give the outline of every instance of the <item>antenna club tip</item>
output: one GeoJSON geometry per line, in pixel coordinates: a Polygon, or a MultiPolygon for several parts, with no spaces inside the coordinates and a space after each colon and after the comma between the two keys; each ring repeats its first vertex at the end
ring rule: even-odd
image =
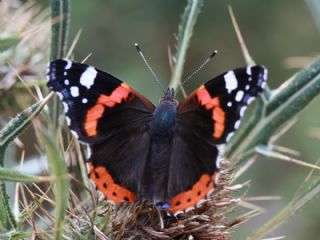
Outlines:
{"type": "Polygon", "coordinates": [[[141,52],[141,50],[138,44],[139,43],[136,43],[134,44],[136,49],[137,49],[138,52],[141,52]]]}
{"type": "Polygon", "coordinates": [[[211,58],[215,56],[218,52],[217,50],[214,50],[210,56],[209,58],[211,58]]]}

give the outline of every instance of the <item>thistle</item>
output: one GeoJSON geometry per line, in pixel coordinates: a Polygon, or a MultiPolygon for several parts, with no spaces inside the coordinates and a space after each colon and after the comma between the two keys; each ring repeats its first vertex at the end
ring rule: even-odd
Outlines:
{"type": "MultiPolygon", "coordinates": [[[[17,110],[26,109],[6,124],[0,132],[0,180],[18,182],[13,210],[10,206],[5,185],[1,181],[0,198],[0,239],[164,239],[231,239],[233,230],[241,224],[253,218],[263,211],[257,206],[249,206],[244,203],[249,183],[238,184],[234,183],[253,164],[257,154],[292,162],[312,169],[288,206],[258,229],[249,239],[260,239],[265,236],[317,195],[320,191],[320,178],[315,173],[320,167],[316,164],[308,164],[276,151],[274,147],[274,140],[292,125],[287,126],[288,122],[309,104],[320,92],[320,59],[315,59],[313,63],[300,71],[287,81],[285,85],[272,91],[268,86],[252,110],[252,114],[247,122],[243,123],[232,140],[225,146],[219,172],[219,177],[213,192],[205,198],[198,207],[175,216],[168,215],[167,211],[154,207],[154,203],[146,201],[133,203],[124,202],[116,206],[105,201],[103,196],[88,179],[85,164],[85,149],[70,135],[61,119],[62,114],[59,101],[55,99],[45,106],[54,93],[43,99],[41,94],[47,91],[43,81],[45,74],[45,66],[48,61],[45,52],[48,45],[44,37],[34,38],[40,30],[48,31],[50,24],[46,21],[47,11],[37,15],[37,10],[31,3],[15,8],[7,0],[1,3],[2,16],[14,14],[21,17],[20,21],[10,21],[3,18],[0,23],[7,30],[15,29],[15,33],[2,30],[0,42],[1,60],[1,77],[5,80],[0,87],[0,94],[7,95],[5,99],[12,99],[18,91],[30,90],[38,102],[26,108],[32,101],[31,97],[23,104],[15,104],[17,110]],[[32,126],[37,136],[37,140],[43,147],[39,147],[39,151],[45,154],[49,164],[49,176],[32,176],[17,170],[3,168],[6,149],[28,126],[32,126]],[[27,32],[24,22],[31,22],[32,27],[27,32]],[[20,77],[27,80],[21,84],[16,82],[20,77]],[[5,64],[6,60],[10,62],[12,66],[5,64]],[[238,213],[239,208],[246,213],[238,213]],[[67,172],[67,167],[73,170],[67,172]]],[[[189,0],[183,15],[179,29],[175,54],[170,57],[174,69],[169,86],[175,89],[183,88],[181,82],[185,59],[197,17],[204,2],[200,0],[189,0]]],[[[70,9],[69,0],[52,0],[51,59],[61,58],[67,55],[66,51],[70,9]]],[[[247,65],[255,64],[251,57],[233,17],[234,22],[247,65]]],[[[2,108],[7,109],[5,102],[1,101],[2,108]]]]}

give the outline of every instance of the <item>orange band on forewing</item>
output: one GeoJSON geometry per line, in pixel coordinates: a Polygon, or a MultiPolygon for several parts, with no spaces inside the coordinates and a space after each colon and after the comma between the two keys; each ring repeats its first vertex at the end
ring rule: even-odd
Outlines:
{"type": "Polygon", "coordinates": [[[169,212],[174,213],[178,211],[183,211],[189,208],[194,207],[195,207],[198,202],[202,199],[204,199],[210,190],[214,187],[215,175],[215,173],[211,176],[207,174],[203,174],[200,178],[199,181],[194,184],[190,190],[183,192],[177,195],[170,200],[170,205],[169,212]]]}
{"type": "Polygon", "coordinates": [[[225,112],[223,111],[221,107],[215,107],[213,110],[213,119],[214,119],[216,123],[215,122],[215,127],[213,135],[216,138],[218,138],[222,136],[224,131],[225,116],[225,112]]]}
{"type": "Polygon", "coordinates": [[[110,96],[105,95],[101,94],[98,98],[95,106],[94,106],[87,112],[84,125],[84,128],[88,136],[93,136],[97,135],[97,131],[98,121],[103,115],[106,106],[107,107],[111,108],[113,107],[117,104],[121,104],[122,100],[127,100],[128,96],[131,91],[129,86],[124,83],[123,83],[113,91],[110,96]]]}
{"type": "Polygon", "coordinates": [[[209,93],[204,86],[203,84],[202,86],[200,86],[196,93],[198,99],[200,104],[204,106],[207,110],[211,110],[212,108],[212,119],[214,122],[214,130],[212,134],[213,138],[219,138],[223,135],[225,128],[225,113],[221,107],[220,102],[218,97],[214,97],[212,98],[209,93]]]}
{"type": "Polygon", "coordinates": [[[207,90],[205,89],[204,85],[201,85],[197,91],[197,95],[201,105],[205,105],[210,102],[212,98],[211,97],[207,90]]]}
{"type": "Polygon", "coordinates": [[[89,170],[89,176],[94,182],[98,190],[104,195],[107,200],[110,200],[117,204],[118,203],[120,203],[124,201],[134,202],[137,200],[135,194],[127,189],[115,183],[112,177],[109,173],[105,167],[101,166],[97,167],[93,167],[91,163],[88,164],[89,170]]]}
{"type": "Polygon", "coordinates": [[[90,109],[89,109],[86,115],[86,119],[84,124],[84,128],[88,136],[94,136],[98,133],[96,132],[97,126],[97,119],[101,118],[103,114],[104,110],[104,106],[100,104],[94,106],[90,109]]]}

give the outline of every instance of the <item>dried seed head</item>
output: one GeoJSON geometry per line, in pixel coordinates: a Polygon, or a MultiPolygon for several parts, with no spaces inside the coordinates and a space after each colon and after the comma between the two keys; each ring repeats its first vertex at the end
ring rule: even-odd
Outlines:
{"type": "MultiPolygon", "coordinates": [[[[104,232],[106,236],[112,239],[230,239],[230,228],[234,225],[229,225],[230,221],[226,218],[231,208],[235,206],[240,200],[231,198],[229,194],[235,191],[224,188],[228,185],[232,172],[228,167],[228,163],[225,159],[222,165],[222,169],[216,189],[211,195],[207,197],[199,207],[182,213],[177,216],[169,216],[165,211],[161,211],[153,206],[152,202],[135,203],[137,204],[124,203],[118,207],[112,207],[109,211],[109,225],[104,232]]],[[[99,214],[97,209],[97,211],[97,217],[99,214]]],[[[99,217],[104,217],[100,215],[99,217]]]]}

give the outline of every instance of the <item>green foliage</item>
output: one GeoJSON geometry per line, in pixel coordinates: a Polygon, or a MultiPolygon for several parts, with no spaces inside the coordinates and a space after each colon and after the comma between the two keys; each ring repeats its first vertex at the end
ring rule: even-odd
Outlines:
{"type": "Polygon", "coordinates": [[[198,16],[203,5],[203,0],[190,0],[184,11],[181,22],[179,26],[179,31],[177,41],[177,45],[173,70],[170,83],[168,88],[173,88],[176,90],[181,83],[181,79],[183,74],[184,65],[185,63],[187,50],[190,44],[190,42],[193,32],[194,27],[198,16]]]}
{"type": "Polygon", "coordinates": [[[9,49],[16,46],[21,40],[23,38],[20,36],[13,36],[9,37],[0,37],[0,53],[9,49]]]}
{"type": "Polygon", "coordinates": [[[43,181],[48,178],[43,177],[27,175],[20,172],[22,171],[13,170],[0,167],[0,181],[9,181],[20,182],[31,183],[36,182],[43,181]]]}
{"type": "Polygon", "coordinates": [[[54,177],[55,181],[54,180],[55,187],[54,191],[56,200],[55,211],[55,239],[58,240],[62,239],[63,229],[64,229],[65,213],[66,209],[68,205],[69,193],[69,186],[68,182],[66,178],[66,168],[65,163],[61,155],[61,152],[58,147],[56,142],[52,138],[49,134],[43,134],[42,138],[45,145],[46,153],[51,171],[51,175],[54,177]]]}
{"type": "MultiPolygon", "coordinates": [[[[30,107],[18,115],[6,124],[6,125],[0,132],[0,166],[3,166],[5,152],[8,146],[17,136],[23,132],[30,123],[33,118],[41,112],[46,103],[47,99],[43,101],[35,104],[30,107]]],[[[4,182],[0,182],[0,232],[11,232],[15,230],[17,226],[16,220],[12,212],[9,204],[5,186],[4,182]]],[[[7,175],[2,177],[10,177],[10,179],[15,181],[19,181],[23,174],[13,176],[11,171],[9,174],[7,171],[7,175]]]]}

